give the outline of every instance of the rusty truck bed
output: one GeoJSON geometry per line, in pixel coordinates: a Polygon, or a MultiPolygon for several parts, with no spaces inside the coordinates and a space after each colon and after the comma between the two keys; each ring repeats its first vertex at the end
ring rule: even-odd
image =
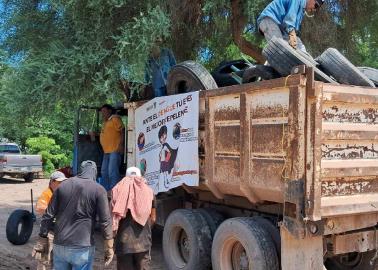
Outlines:
{"type": "MultiPolygon", "coordinates": [[[[200,186],[196,189],[211,191],[213,195],[219,199],[229,196],[238,196],[246,198],[252,203],[272,202],[294,204],[296,199],[291,195],[292,183],[302,183],[302,192],[307,218],[315,221],[323,218],[338,217],[346,215],[371,214],[376,221],[378,212],[378,90],[370,88],[328,84],[314,81],[313,75],[309,74],[293,74],[286,78],[228,87],[200,92],[200,130],[199,134],[200,176],[200,186]]],[[[128,151],[129,165],[135,164],[134,110],[138,104],[128,103],[129,113],[129,136],[128,151]]]]}

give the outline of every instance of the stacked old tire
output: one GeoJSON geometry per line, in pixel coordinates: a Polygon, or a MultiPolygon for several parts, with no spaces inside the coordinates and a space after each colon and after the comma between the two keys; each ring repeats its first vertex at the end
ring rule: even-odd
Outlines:
{"type": "Polygon", "coordinates": [[[288,42],[281,38],[273,38],[263,50],[263,54],[272,68],[278,72],[281,76],[285,77],[290,75],[293,68],[300,65],[305,65],[314,69],[315,79],[330,83],[337,83],[349,85],[363,86],[375,88],[378,83],[378,70],[373,68],[365,67],[356,67],[340,52],[334,48],[327,48],[320,56],[314,59],[309,53],[293,49],[288,43],[288,42]]]}

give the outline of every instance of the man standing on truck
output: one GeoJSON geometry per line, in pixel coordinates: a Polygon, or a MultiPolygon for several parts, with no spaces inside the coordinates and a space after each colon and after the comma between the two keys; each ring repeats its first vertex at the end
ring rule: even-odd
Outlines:
{"type": "Polygon", "coordinates": [[[77,269],[92,269],[95,248],[94,245],[94,229],[97,215],[102,229],[104,240],[105,265],[107,265],[112,261],[113,255],[113,239],[111,219],[106,191],[102,186],[96,183],[97,167],[95,162],[91,161],[84,161],[81,165],[81,174],[64,181],[54,193],[51,201],[45,213],[42,218],[40,230],[39,239],[33,249],[33,257],[38,259],[46,255],[48,251],[48,242],[47,235],[53,226],[54,231],[53,260],[54,269],[62,270],[77,269]]]}
{"type": "Polygon", "coordinates": [[[120,173],[120,167],[122,160],[122,154],[124,150],[124,139],[125,135],[124,127],[123,123],[121,119],[118,115],[114,114],[114,108],[108,104],[104,104],[100,109],[102,114],[103,120],[103,124],[100,136],[100,142],[103,149],[104,153],[101,169],[102,178],[104,180],[107,191],[111,190],[118,182],[121,178],[120,173]]]}
{"type": "Polygon", "coordinates": [[[172,67],[176,65],[176,61],[173,53],[170,49],[162,48],[163,41],[161,37],[157,38],[155,43],[151,50],[146,66],[145,76],[146,84],[151,82],[154,92],[154,96],[157,97],[165,96],[167,93],[167,88],[166,90],[168,74],[172,67]]]}
{"type": "Polygon", "coordinates": [[[155,204],[153,190],[147,185],[146,181],[141,175],[140,169],[135,167],[129,167],[126,172],[126,177],[119,182],[112,190],[112,216],[113,230],[116,234],[115,241],[115,250],[117,257],[117,270],[151,270],[150,262],[151,262],[150,252],[152,244],[151,229],[156,220],[155,204]]]}
{"type": "Polygon", "coordinates": [[[289,41],[288,42],[292,48],[307,52],[304,45],[299,37],[300,30],[302,21],[305,14],[313,12],[319,9],[326,0],[274,0],[266,7],[257,19],[258,30],[263,34],[267,41],[270,41],[273,37],[282,38],[289,41]]]}

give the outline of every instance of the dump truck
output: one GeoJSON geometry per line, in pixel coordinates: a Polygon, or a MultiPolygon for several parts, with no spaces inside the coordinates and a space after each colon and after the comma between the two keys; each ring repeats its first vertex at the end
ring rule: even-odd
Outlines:
{"type": "MultiPolygon", "coordinates": [[[[163,237],[163,252],[168,269],[203,270],[263,269],[267,270],[376,269],[378,238],[377,232],[378,216],[378,92],[375,88],[335,84],[315,81],[313,67],[298,66],[287,77],[203,91],[199,91],[199,127],[198,134],[199,186],[184,185],[157,195],[158,224],[164,226],[163,237]]],[[[135,117],[135,112],[144,102],[125,102],[128,118],[126,137],[127,167],[140,165],[136,155],[137,145],[136,123],[143,120],[135,117]]]]}

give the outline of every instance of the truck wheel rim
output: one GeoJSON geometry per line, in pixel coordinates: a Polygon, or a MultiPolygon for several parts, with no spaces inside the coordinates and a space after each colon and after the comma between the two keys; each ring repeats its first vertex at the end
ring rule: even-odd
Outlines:
{"type": "Polygon", "coordinates": [[[190,255],[190,241],[185,231],[182,227],[181,227],[176,226],[172,231],[170,238],[171,243],[173,244],[171,249],[169,253],[172,261],[176,268],[177,269],[182,269],[186,266],[189,261],[190,255]]]}
{"type": "Polygon", "coordinates": [[[179,246],[179,250],[183,260],[186,264],[188,262],[190,253],[190,247],[189,240],[185,231],[183,230],[182,229],[180,233],[179,246]]]}
{"type": "Polygon", "coordinates": [[[362,256],[364,256],[360,253],[352,253],[344,255],[343,255],[338,258],[338,261],[340,265],[347,267],[355,267],[359,266],[362,260],[362,256]]]}
{"type": "Polygon", "coordinates": [[[221,260],[225,270],[247,270],[251,269],[251,264],[246,251],[244,247],[240,241],[234,238],[230,238],[225,241],[222,250],[221,260]]]}
{"type": "Polygon", "coordinates": [[[233,269],[240,270],[248,270],[249,268],[249,262],[248,257],[244,248],[240,242],[236,242],[238,243],[235,243],[232,249],[232,253],[231,257],[233,268],[233,269]]]}

